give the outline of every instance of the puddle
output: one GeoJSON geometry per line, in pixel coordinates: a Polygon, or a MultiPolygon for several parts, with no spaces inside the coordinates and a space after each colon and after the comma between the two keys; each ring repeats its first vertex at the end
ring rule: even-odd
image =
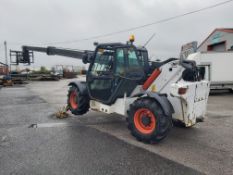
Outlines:
{"type": "Polygon", "coordinates": [[[47,123],[33,124],[29,125],[28,129],[29,128],[46,128],[61,127],[67,127],[74,126],[74,124],[68,123],[62,123],[58,122],[60,123],[47,123]]]}

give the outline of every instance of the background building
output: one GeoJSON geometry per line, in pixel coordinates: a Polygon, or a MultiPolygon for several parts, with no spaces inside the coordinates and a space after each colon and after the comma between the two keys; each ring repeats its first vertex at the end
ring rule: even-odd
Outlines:
{"type": "Polygon", "coordinates": [[[8,66],[5,64],[1,62],[0,63],[0,75],[7,75],[9,72],[8,66]]]}
{"type": "Polygon", "coordinates": [[[197,50],[197,51],[201,52],[212,51],[220,52],[224,51],[233,50],[233,28],[217,28],[200,44],[197,50]]]}

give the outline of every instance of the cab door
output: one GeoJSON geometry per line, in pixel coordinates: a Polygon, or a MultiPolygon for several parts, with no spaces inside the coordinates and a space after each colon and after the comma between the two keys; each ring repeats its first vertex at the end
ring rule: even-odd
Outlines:
{"type": "Polygon", "coordinates": [[[115,51],[110,49],[106,49],[99,48],[96,52],[95,59],[94,61],[90,66],[87,77],[87,82],[88,88],[91,98],[95,99],[99,101],[108,101],[112,93],[113,79],[113,67],[114,57],[115,51]]]}
{"type": "Polygon", "coordinates": [[[144,67],[141,63],[140,58],[138,57],[136,48],[129,46],[130,47],[117,48],[116,50],[114,75],[113,84],[113,89],[114,89],[113,93],[109,102],[114,103],[118,98],[122,98],[126,95],[128,97],[129,97],[135,88],[142,83],[145,77],[144,67]]]}

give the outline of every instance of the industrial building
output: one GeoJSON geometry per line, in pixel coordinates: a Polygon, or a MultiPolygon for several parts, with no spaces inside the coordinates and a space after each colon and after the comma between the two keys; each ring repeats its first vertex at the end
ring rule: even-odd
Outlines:
{"type": "Polygon", "coordinates": [[[7,65],[1,62],[0,63],[0,75],[5,75],[9,73],[9,70],[7,65]]]}
{"type": "Polygon", "coordinates": [[[230,50],[233,50],[233,28],[217,28],[198,46],[197,51],[201,52],[214,51],[218,52],[222,52],[230,50]]]}

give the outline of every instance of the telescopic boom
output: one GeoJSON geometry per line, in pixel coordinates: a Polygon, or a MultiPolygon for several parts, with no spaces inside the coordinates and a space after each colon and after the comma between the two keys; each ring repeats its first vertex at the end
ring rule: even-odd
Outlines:
{"type": "Polygon", "coordinates": [[[78,59],[82,59],[83,63],[85,64],[90,62],[92,58],[94,51],[84,50],[75,50],[62,48],[50,47],[42,47],[26,46],[22,46],[23,56],[24,60],[29,60],[30,55],[29,54],[30,51],[35,52],[42,52],[47,54],[48,55],[55,55],[69,57],[78,59]]]}

